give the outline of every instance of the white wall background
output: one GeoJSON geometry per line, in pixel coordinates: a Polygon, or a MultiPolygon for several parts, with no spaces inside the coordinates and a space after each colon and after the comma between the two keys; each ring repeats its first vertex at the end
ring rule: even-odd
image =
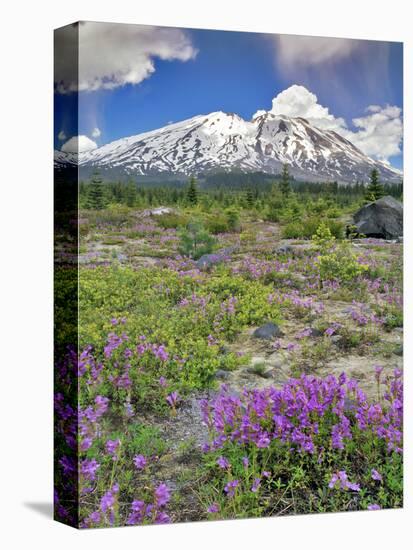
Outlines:
{"type": "MultiPolygon", "coordinates": [[[[407,393],[406,402],[406,476],[405,509],[400,511],[367,512],[226,522],[79,532],[53,522],[41,510],[47,510],[51,499],[52,473],[52,85],[52,29],[80,19],[181,26],[405,41],[405,166],[406,240],[410,244],[412,205],[411,197],[412,151],[412,55],[413,37],[409,20],[409,1],[347,0],[342,2],[322,0],[267,1],[215,0],[154,0],[150,2],[118,0],[106,3],[102,0],[39,2],[14,0],[3,4],[1,32],[0,137],[1,144],[0,219],[1,258],[0,285],[0,381],[1,431],[0,538],[3,548],[81,549],[86,548],[191,548],[280,548],[389,549],[395,546],[406,548],[412,531],[410,520],[412,508],[412,421],[410,360],[412,315],[407,307],[405,340],[407,393]]],[[[413,263],[406,252],[406,304],[412,303],[410,279],[413,263]]]]}

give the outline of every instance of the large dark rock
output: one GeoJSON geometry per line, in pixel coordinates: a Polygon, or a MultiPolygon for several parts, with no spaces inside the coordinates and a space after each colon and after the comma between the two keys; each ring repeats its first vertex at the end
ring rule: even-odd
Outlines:
{"type": "Polygon", "coordinates": [[[358,232],[369,237],[392,239],[396,239],[403,235],[403,204],[390,196],[386,196],[366,205],[359,209],[354,216],[354,221],[358,232]]]}
{"type": "Polygon", "coordinates": [[[283,334],[279,327],[275,324],[271,322],[267,322],[267,323],[256,329],[253,334],[253,337],[260,339],[272,339],[276,337],[280,337],[284,335],[283,334]]]}

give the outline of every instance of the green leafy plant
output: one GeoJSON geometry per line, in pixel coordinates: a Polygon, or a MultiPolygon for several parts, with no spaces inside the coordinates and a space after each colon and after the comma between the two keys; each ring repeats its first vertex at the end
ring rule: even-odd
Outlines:
{"type": "Polygon", "coordinates": [[[180,232],[180,245],[179,249],[182,254],[195,260],[199,259],[202,255],[211,253],[213,251],[216,241],[206,230],[201,223],[195,221],[188,224],[185,229],[180,232]]]}

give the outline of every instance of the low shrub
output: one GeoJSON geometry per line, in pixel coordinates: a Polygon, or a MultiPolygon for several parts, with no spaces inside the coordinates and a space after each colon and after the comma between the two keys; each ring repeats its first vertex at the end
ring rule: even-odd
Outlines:
{"type": "MultiPolygon", "coordinates": [[[[283,237],[290,239],[311,239],[316,232],[320,224],[320,217],[310,217],[312,218],[307,218],[303,221],[297,221],[289,223],[283,227],[283,237]]],[[[338,239],[343,238],[344,227],[342,223],[336,220],[331,219],[327,219],[323,222],[330,231],[331,235],[338,239]]]]}
{"type": "Polygon", "coordinates": [[[179,213],[175,213],[171,212],[171,213],[164,214],[156,217],[157,224],[161,227],[165,229],[172,229],[181,228],[187,225],[189,221],[189,219],[187,215],[179,213]]]}
{"type": "Polygon", "coordinates": [[[313,237],[314,248],[318,254],[316,261],[316,265],[321,281],[329,281],[336,280],[344,284],[353,282],[356,279],[367,272],[369,268],[368,265],[359,262],[357,256],[350,250],[350,245],[347,241],[338,243],[335,243],[335,238],[332,234],[327,224],[321,223],[318,227],[313,237]]]}

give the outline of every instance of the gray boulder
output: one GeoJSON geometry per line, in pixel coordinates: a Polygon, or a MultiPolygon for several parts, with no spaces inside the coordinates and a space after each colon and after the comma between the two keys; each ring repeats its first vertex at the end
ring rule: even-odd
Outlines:
{"type": "Polygon", "coordinates": [[[385,196],[360,208],[354,215],[354,221],[358,232],[369,237],[392,239],[397,239],[403,235],[403,204],[390,196],[385,196]]]}
{"type": "Polygon", "coordinates": [[[287,244],[284,244],[277,248],[275,251],[276,254],[285,254],[285,255],[294,253],[294,251],[293,247],[287,244]]]}
{"type": "Polygon", "coordinates": [[[196,262],[196,266],[200,269],[207,269],[215,265],[217,265],[221,263],[225,260],[225,256],[219,253],[215,253],[217,254],[206,254],[200,257],[196,262]]]}
{"type": "Polygon", "coordinates": [[[275,324],[271,322],[268,322],[263,325],[255,330],[253,334],[253,338],[264,339],[268,340],[274,338],[283,336],[283,334],[279,327],[275,324]]]}
{"type": "Polygon", "coordinates": [[[315,338],[320,337],[322,337],[324,334],[324,332],[316,328],[312,327],[310,327],[311,333],[310,331],[310,336],[315,338]]]}
{"type": "Polygon", "coordinates": [[[399,344],[393,351],[394,354],[398,356],[403,356],[403,344],[399,344]]]}
{"type": "Polygon", "coordinates": [[[235,248],[231,247],[229,248],[221,249],[215,253],[209,254],[205,254],[197,260],[196,265],[200,269],[207,269],[223,262],[228,259],[233,252],[235,248]]]}
{"type": "Polygon", "coordinates": [[[169,214],[176,214],[177,212],[175,208],[161,206],[153,209],[149,209],[142,211],[139,215],[139,217],[161,216],[169,214]]]}
{"type": "Polygon", "coordinates": [[[215,374],[216,379],[225,380],[229,378],[229,372],[222,369],[218,369],[215,374]]]}

